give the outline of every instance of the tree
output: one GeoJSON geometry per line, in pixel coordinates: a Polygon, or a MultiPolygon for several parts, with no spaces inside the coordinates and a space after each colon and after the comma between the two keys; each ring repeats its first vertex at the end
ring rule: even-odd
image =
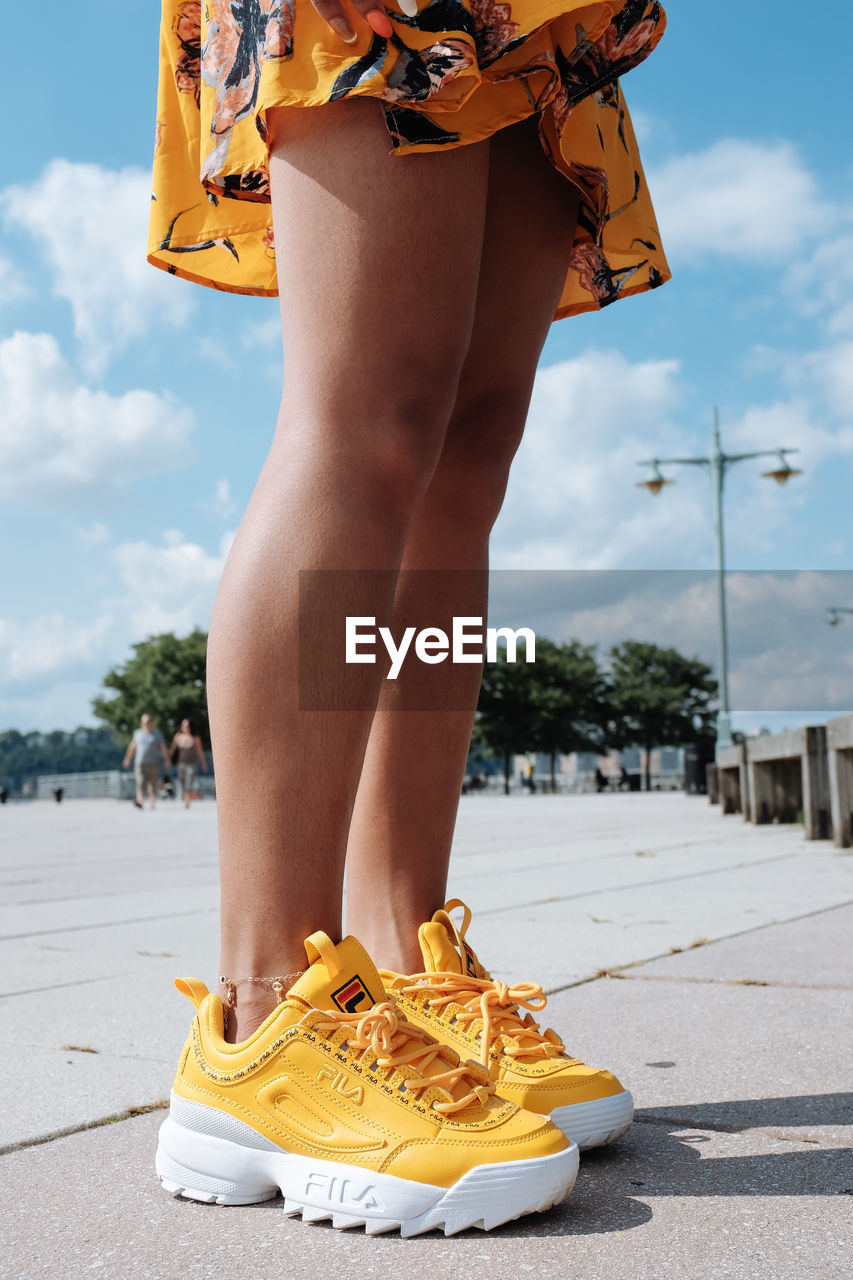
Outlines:
{"type": "Polygon", "coordinates": [[[552,789],[556,789],[556,759],[561,752],[584,751],[603,752],[608,718],[606,697],[607,685],[597,665],[594,646],[585,646],[573,641],[559,645],[545,638],[537,637],[535,663],[507,663],[504,650],[499,651],[498,662],[485,667],[478,705],[475,736],[503,755],[505,790],[508,794],[512,755],[532,749],[550,756],[552,789]]]}
{"type": "Polygon", "coordinates": [[[137,727],[142,713],[150,712],[167,739],[178,728],[183,717],[189,718],[194,733],[199,734],[205,743],[209,738],[205,675],[207,634],[198,627],[187,636],[180,638],[170,633],[153,636],[133,646],[134,656],[122,666],[109,671],[102,681],[105,691],[114,691],[113,697],[105,692],[94,699],[92,705],[95,716],[110,725],[126,740],[137,727]]]}
{"type": "Polygon", "coordinates": [[[535,677],[536,714],[533,734],[527,746],[550,756],[551,790],[556,791],[556,761],[559,754],[586,751],[603,754],[606,749],[605,735],[608,716],[607,694],[609,689],[596,661],[595,646],[585,646],[574,640],[560,645],[540,637],[537,641],[535,677]]]}
{"type": "MultiPolygon", "coordinates": [[[[504,769],[504,792],[508,795],[512,755],[527,750],[535,735],[538,712],[535,681],[535,664],[520,661],[512,663],[507,661],[505,650],[500,649],[497,662],[486,664],[479,696],[474,731],[475,739],[486,743],[502,756],[504,769]]],[[[537,639],[537,651],[542,642],[537,639]]]]}
{"type": "Polygon", "coordinates": [[[650,753],[656,747],[702,742],[713,738],[716,712],[712,705],[717,695],[717,683],[712,677],[712,668],[696,658],[687,658],[674,649],[643,642],[627,641],[610,650],[610,684],[612,708],[612,723],[608,736],[615,746],[641,746],[646,753],[645,772],[646,790],[650,790],[650,753]]]}
{"type": "Polygon", "coordinates": [[[19,791],[24,782],[41,774],[83,772],[116,768],[123,748],[116,739],[111,728],[81,726],[72,731],[34,732],[23,734],[13,729],[0,733],[0,784],[14,791],[19,791]]]}

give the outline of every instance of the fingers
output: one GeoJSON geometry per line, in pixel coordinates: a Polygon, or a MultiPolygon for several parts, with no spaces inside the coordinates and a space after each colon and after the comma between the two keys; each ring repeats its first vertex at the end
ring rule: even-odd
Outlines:
{"type": "MultiPolygon", "coordinates": [[[[341,0],[312,0],[315,9],[344,43],[354,44],[359,38],[346,9],[341,0]]],[[[390,39],[393,34],[393,29],[384,8],[374,0],[352,0],[352,5],[360,17],[364,19],[375,33],[386,39],[390,39]]],[[[416,0],[401,0],[406,5],[416,4],[416,0]]]]}

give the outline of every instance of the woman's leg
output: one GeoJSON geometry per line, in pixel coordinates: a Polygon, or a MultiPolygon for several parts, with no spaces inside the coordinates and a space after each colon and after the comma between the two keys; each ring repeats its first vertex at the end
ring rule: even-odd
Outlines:
{"type": "MultiPolygon", "coordinates": [[[[348,827],[379,684],[378,668],[364,668],[364,710],[308,711],[299,710],[297,580],[298,570],[386,570],[373,602],[377,613],[390,617],[394,586],[407,535],[439,456],[473,322],[487,196],[488,146],[484,143],[440,153],[394,158],[378,101],[356,97],[318,108],[269,112],[273,140],[270,171],[285,358],[284,393],[274,441],[229,557],[214,607],[208,654],[208,696],[217,781],[221,868],[222,972],[231,977],[280,975],[304,968],[303,938],[318,928],[339,936],[343,869],[348,827]]],[[[232,1037],[244,1039],[272,1008],[272,993],[240,987],[232,1037]]],[[[335,576],[336,605],[343,613],[362,612],[364,578],[355,572],[335,576]]]]}
{"type": "MultiPolygon", "coordinates": [[[[440,625],[452,614],[486,617],[489,533],[502,505],[511,462],[523,432],[537,364],[564,284],[577,213],[577,192],[547,161],[531,118],[492,137],[486,228],[474,327],[441,460],[409,533],[403,561],[404,570],[469,571],[402,574],[395,603],[395,632],[405,621],[428,619],[440,625]]],[[[409,973],[422,967],[416,939],[417,926],[443,904],[452,837],[482,668],[471,664],[446,673],[453,683],[456,711],[394,710],[412,696],[417,667],[404,668],[397,686],[386,685],[372,727],[350,832],[347,860],[347,924],[383,967],[409,973]],[[377,896],[374,885],[389,885],[388,891],[377,896]]]]}

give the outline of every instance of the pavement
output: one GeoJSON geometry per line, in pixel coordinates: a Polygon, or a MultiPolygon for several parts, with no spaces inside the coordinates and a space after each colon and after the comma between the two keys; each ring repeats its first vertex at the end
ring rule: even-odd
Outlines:
{"type": "Polygon", "coordinates": [[[573,1280],[643,1280],[647,1277],[850,1280],[853,1229],[853,855],[823,842],[806,842],[799,827],[752,827],[697,798],[655,795],[464,797],[451,867],[450,892],[473,906],[472,943],[496,976],[541,981],[550,996],[546,1022],[560,1030],[572,1052],[617,1072],[635,1094],[638,1123],[612,1149],[584,1155],[576,1191],[561,1207],[484,1234],[372,1237],[284,1218],[279,1200],[247,1208],[210,1207],[167,1197],[152,1174],[153,1149],[190,1009],[170,985],[177,974],[215,980],[217,906],[215,809],[208,801],[189,810],[163,803],[153,815],[111,800],[8,805],[0,811],[0,999],[5,1016],[1,1052],[5,1085],[0,1134],[5,1193],[0,1211],[0,1276],[71,1277],[95,1271],[116,1279],[193,1280],[226,1271],[232,1280],[396,1276],[430,1267],[449,1277],[573,1276],[573,1280]]]}

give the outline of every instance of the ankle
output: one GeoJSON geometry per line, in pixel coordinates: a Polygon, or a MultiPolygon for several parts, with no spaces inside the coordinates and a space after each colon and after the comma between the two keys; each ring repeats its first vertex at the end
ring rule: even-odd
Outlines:
{"type": "Polygon", "coordinates": [[[237,976],[222,972],[219,977],[219,991],[224,1007],[224,1034],[227,1043],[238,1043],[250,1037],[284,998],[287,992],[305,970],[300,970],[275,976],[237,976]]]}
{"type": "Polygon", "coordinates": [[[241,994],[233,1005],[226,1005],[224,1009],[224,1038],[227,1043],[236,1044],[246,1040],[252,1036],[277,1006],[278,1001],[272,992],[262,991],[241,994]]]}
{"type": "Polygon", "coordinates": [[[421,971],[423,964],[418,939],[418,929],[423,920],[430,918],[431,913],[417,919],[395,915],[384,919],[365,919],[363,925],[356,923],[351,929],[354,935],[364,946],[377,968],[403,974],[421,971]]]}

